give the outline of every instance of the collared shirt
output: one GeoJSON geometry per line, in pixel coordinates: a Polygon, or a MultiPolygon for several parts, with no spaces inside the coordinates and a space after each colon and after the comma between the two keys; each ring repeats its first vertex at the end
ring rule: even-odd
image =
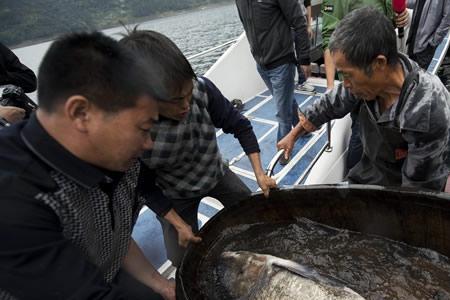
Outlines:
{"type": "Polygon", "coordinates": [[[401,55],[401,59],[405,74],[411,72],[404,84],[397,104],[386,110],[377,119],[375,106],[377,100],[366,101],[355,97],[341,84],[305,110],[304,127],[317,127],[333,119],[342,118],[359,105],[359,119],[361,126],[361,138],[364,150],[361,161],[351,170],[348,176],[349,181],[354,183],[382,185],[387,186],[401,186],[442,191],[449,173],[446,159],[448,154],[450,121],[450,95],[437,76],[430,74],[419,68],[416,63],[401,55]]]}
{"type": "Polygon", "coordinates": [[[147,193],[142,185],[142,172],[141,163],[137,161],[128,171],[122,174],[113,172],[108,174],[74,156],[48,134],[40,124],[36,117],[32,116],[29,121],[22,122],[0,131],[0,295],[9,294],[18,299],[123,299],[120,289],[111,283],[119,269],[128,250],[132,229],[144,200],[143,194],[147,193]]]}

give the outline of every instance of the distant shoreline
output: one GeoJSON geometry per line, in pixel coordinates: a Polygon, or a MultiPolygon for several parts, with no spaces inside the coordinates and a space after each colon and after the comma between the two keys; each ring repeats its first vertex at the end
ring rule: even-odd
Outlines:
{"type": "MultiPolygon", "coordinates": [[[[142,23],[150,21],[170,17],[180,15],[195,11],[201,9],[210,9],[218,7],[229,5],[235,1],[229,0],[225,0],[221,2],[203,5],[196,7],[173,11],[169,11],[155,15],[146,16],[133,19],[133,20],[124,24],[128,26],[133,26],[138,25],[142,23]]],[[[35,39],[26,41],[19,44],[14,45],[10,47],[12,50],[29,46],[37,44],[51,41],[55,39],[59,36],[64,32],[44,38],[35,39]]],[[[119,22],[116,24],[110,25],[103,27],[94,29],[97,30],[102,31],[122,26],[119,22]]]]}

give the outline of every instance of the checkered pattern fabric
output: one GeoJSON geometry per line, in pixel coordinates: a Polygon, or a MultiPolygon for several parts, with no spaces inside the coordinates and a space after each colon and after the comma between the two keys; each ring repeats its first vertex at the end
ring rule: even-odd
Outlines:
{"type": "Polygon", "coordinates": [[[110,282],[116,274],[128,249],[133,226],[138,216],[139,211],[143,204],[144,199],[138,196],[136,190],[141,163],[137,163],[121,178],[111,198],[98,187],[87,189],[82,187],[66,176],[53,170],[51,175],[59,187],[54,193],[37,194],[37,198],[53,209],[61,222],[64,236],[81,249],[90,262],[97,266],[102,271],[105,281],[110,282]]]}
{"type": "Polygon", "coordinates": [[[194,86],[190,113],[180,122],[167,119],[162,119],[153,126],[151,134],[154,141],[153,149],[144,154],[143,162],[151,169],[155,169],[157,176],[156,182],[163,192],[165,196],[171,199],[181,199],[201,196],[213,188],[224,174],[222,158],[218,148],[215,129],[208,111],[208,98],[203,81],[200,79],[194,82],[194,86]]]}

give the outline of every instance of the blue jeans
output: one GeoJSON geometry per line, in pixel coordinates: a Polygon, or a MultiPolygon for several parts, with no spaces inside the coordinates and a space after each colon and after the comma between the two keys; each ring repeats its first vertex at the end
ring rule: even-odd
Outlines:
{"type": "Polygon", "coordinates": [[[294,97],[294,79],[296,66],[292,63],[282,65],[270,70],[266,70],[257,64],[257,69],[259,73],[272,95],[277,107],[276,120],[277,118],[278,124],[277,141],[281,140],[299,121],[298,114],[298,105],[294,97]]]}

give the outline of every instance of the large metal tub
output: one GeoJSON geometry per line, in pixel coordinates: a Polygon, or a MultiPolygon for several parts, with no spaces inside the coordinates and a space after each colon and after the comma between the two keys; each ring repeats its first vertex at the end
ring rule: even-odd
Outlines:
{"type": "MultiPolygon", "coordinates": [[[[330,185],[295,187],[272,191],[270,199],[266,199],[260,194],[255,195],[236,206],[223,210],[211,219],[200,231],[203,242],[189,247],[177,273],[177,299],[208,299],[199,287],[198,276],[199,267],[202,261],[209,253],[218,239],[226,228],[239,224],[250,224],[264,222],[275,222],[294,221],[296,217],[304,217],[330,226],[383,236],[395,240],[402,241],[410,245],[432,249],[446,256],[450,256],[450,198],[448,194],[438,193],[417,192],[401,189],[394,189],[375,186],[361,185],[351,185],[345,186],[330,185]]],[[[220,249],[214,249],[218,254],[220,249]]]]}

